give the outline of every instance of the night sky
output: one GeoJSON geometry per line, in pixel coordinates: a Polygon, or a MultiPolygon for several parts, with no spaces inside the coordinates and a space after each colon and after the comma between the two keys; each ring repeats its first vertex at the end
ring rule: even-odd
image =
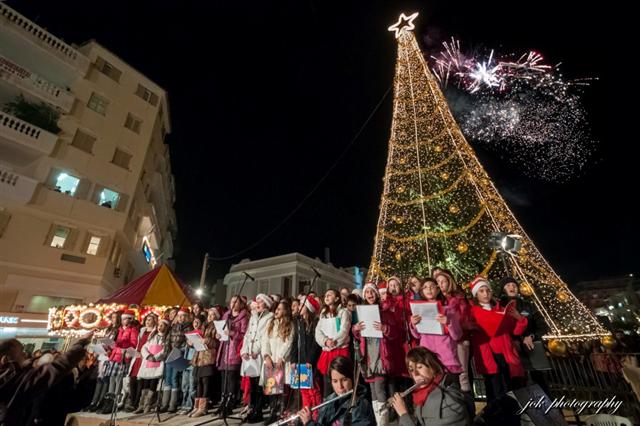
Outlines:
{"type": "MultiPolygon", "coordinates": [[[[227,257],[250,246],[270,231],[297,206],[342,153],[393,81],[396,51],[394,36],[386,30],[401,12],[419,11],[416,33],[424,50],[426,37],[445,40],[454,35],[469,43],[494,47],[506,52],[538,50],[553,64],[560,62],[567,78],[599,77],[586,92],[587,109],[598,146],[586,169],[568,184],[552,184],[529,178],[490,153],[478,149],[481,160],[538,248],[568,283],[637,272],[640,258],[634,203],[638,201],[637,161],[631,154],[637,138],[629,104],[638,94],[623,72],[629,65],[614,63],[620,52],[630,47],[631,15],[616,18],[615,29],[609,28],[610,16],[605,4],[591,8],[583,2],[568,10],[557,10],[557,1],[528,2],[528,10],[514,10],[513,1],[473,2],[434,1],[287,1],[269,2],[175,1],[113,1],[95,2],[67,1],[7,1],[10,5],[66,41],[80,43],[92,37],[168,91],[173,132],[168,138],[177,190],[178,237],[175,256],[178,274],[189,284],[197,281],[205,251],[216,257],[227,257]]],[[[285,224],[255,248],[230,260],[212,262],[208,278],[223,277],[230,265],[244,258],[255,259],[297,251],[312,257],[323,257],[324,246],[331,247],[331,260],[336,266],[368,265],[372,249],[390,128],[392,95],[388,96],[351,148],[315,192],[285,224]]]]}

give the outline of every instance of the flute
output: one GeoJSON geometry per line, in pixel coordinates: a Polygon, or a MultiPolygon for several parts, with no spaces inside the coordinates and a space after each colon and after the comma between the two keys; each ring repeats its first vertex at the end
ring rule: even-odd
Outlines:
{"type": "MultiPolygon", "coordinates": [[[[353,389],[343,394],[331,399],[311,408],[310,411],[313,411],[347,396],[353,394],[353,389]]],[[[295,420],[299,418],[299,413],[288,418],[272,423],[268,426],[280,426],[295,420]]]]}
{"type": "MultiPolygon", "coordinates": [[[[412,392],[417,387],[423,384],[422,382],[416,382],[416,383],[404,391],[405,392],[400,393],[400,396],[403,398],[412,392]]],[[[393,398],[389,398],[389,399],[383,406],[384,409],[388,409],[392,407],[392,402],[393,398]]]]}

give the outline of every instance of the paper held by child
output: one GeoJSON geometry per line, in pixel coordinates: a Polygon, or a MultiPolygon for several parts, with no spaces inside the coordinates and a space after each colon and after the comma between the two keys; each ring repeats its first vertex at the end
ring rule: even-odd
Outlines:
{"type": "Polygon", "coordinates": [[[188,342],[190,342],[193,347],[196,351],[204,351],[208,349],[202,337],[195,331],[191,332],[185,333],[185,336],[188,342]]]}
{"type": "Polygon", "coordinates": [[[361,334],[363,337],[382,338],[383,334],[381,330],[376,330],[374,327],[374,322],[381,323],[379,307],[378,305],[358,305],[356,306],[358,318],[360,322],[364,322],[365,328],[361,330],[361,334]]]}
{"type": "Polygon", "coordinates": [[[441,314],[441,310],[439,302],[419,301],[417,302],[411,301],[410,304],[412,315],[421,315],[421,320],[415,326],[418,333],[427,334],[444,335],[442,324],[437,321],[437,316],[441,314]]]}
{"type": "Polygon", "coordinates": [[[214,324],[216,331],[220,336],[220,341],[227,341],[229,340],[229,336],[226,332],[226,321],[224,320],[215,320],[214,324]]]}

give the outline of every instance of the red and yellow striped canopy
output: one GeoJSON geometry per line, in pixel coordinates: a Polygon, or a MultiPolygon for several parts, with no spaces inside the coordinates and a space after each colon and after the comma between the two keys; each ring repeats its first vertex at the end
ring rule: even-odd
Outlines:
{"type": "Polygon", "coordinates": [[[150,305],[171,306],[191,306],[192,302],[184,286],[167,265],[163,264],[136,279],[111,295],[98,301],[99,304],[136,304],[140,306],[150,305]]]}

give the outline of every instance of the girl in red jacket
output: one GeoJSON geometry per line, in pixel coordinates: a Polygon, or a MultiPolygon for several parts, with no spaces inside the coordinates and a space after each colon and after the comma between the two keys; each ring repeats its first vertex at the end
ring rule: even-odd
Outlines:
{"type": "Polygon", "coordinates": [[[505,308],[492,299],[492,291],[486,278],[478,276],[471,284],[471,290],[475,302],[471,309],[472,318],[477,326],[472,333],[472,344],[476,369],[480,373],[484,375],[488,404],[512,389],[511,379],[517,377],[524,377],[525,373],[521,363],[518,351],[513,340],[513,336],[522,334],[527,326],[527,318],[520,315],[518,311],[509,303],[505,308]]]}

